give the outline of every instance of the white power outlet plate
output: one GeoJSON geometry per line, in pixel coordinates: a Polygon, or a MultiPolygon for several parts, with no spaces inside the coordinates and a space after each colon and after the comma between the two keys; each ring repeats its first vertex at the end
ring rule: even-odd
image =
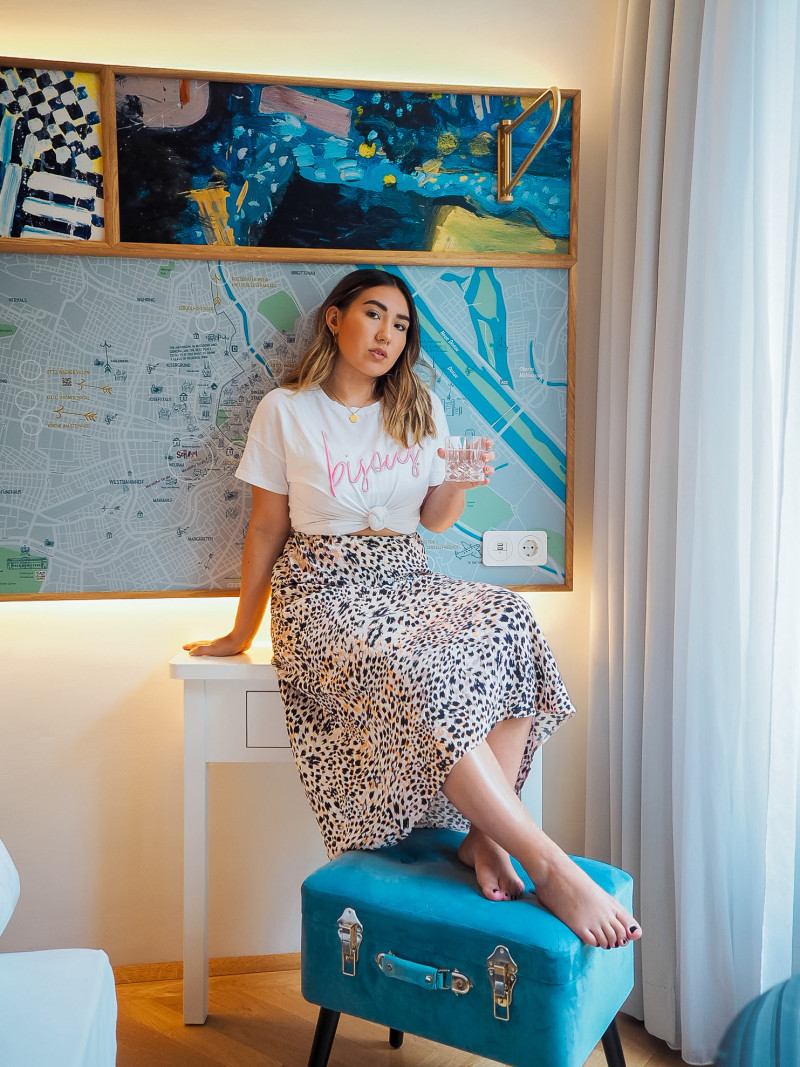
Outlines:
{"type": "Polygon", "coordinates": [[[543,565],[547,560],[547,531],[513,531],[488,531],[483,534],[482,545],[482,561],[485,566],[518,566],[533,567],[543,565]]]}

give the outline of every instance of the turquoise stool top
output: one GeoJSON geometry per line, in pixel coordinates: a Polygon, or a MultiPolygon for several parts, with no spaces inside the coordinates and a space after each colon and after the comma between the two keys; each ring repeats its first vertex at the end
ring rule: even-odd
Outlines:
{"type": "MultiPolygon", "coordinates": [[[[464,835],[447,830],[416,830],[398,845],[373,851],[344,853],[309,876],[303,886],[302,983],[305,998],[333,1012],[344,1012],[519,1067],[579,1067],[607,1031],[633,986],[633,945],[609,951],[585,946],[563,923],[529,897],[509,902],[489,902],[478,890],[473,872],[457,859],[457,848],[464,835]],[[505,946],[518,968],[507,1020],[497,1015],[486,959],[498,945],[505,946]],[[336,926],[345,908],[353,908],[363,929],[356,975],[344,973],[336,926]],[[473,986],[467,994],[455,996],[440,975],[456,970],[468,976],[473,986]],[[393,982],[376,959],[391,953],[396,978],[393,982]],[[421,991],[416,975],[442,990],[421,991]]],[[[597,883],[631,907],[632,879],[624,872],[595,860],[575,859],[597,883]]],[[[528,889],[532,882],[519,870],[528,889]]]]}

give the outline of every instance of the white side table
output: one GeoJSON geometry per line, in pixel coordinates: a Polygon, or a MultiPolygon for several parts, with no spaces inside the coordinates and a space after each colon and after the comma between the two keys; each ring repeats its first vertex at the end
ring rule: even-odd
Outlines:
{"type": "Polygon", "coordinates": [[[292,762],[292,758],[275,671],[271,665],[271,648],[255,645],[249,652],[230,657],[193,657],[183,650],[170,661],[170,675],[184,682],[184,831],[183,1012],[185,1024],[204,1024],[208,1010],[208,764],[218,762],[292,762]]]}
{"type": "MultiPolygon", "coordinates": [[[[208,764],[216,762],[292,762],[292,756],[275,672],[271,665],[271,647],[255,645],[249,652],[226,658],[193,657],[183,650],[170,661],[170,675],[184,681],[184,858],[183,1015],[186,1024],[204,1024],[208,1010],[208,764]]],[[[521,797],[537,822],[541,822],[542,794],[541,749],[536,755],[521,797]]]]}

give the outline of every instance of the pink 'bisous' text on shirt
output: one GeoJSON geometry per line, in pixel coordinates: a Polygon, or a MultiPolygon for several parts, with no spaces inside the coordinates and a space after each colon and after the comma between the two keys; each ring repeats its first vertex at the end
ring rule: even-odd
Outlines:
{"type": "Polygon", "coordinates": [[[361,488],[365,493],[369,488],[369,474],[393,469],[396,463],[404,464],[411,463],[411,472],[413,477],[419,477],[419,464],[422,453],[421,447],[401,449],[383,454],[376,450],[366,462],[364,457],[359,459],[357,468],[353,470],[349,460],[332,461],[324,431],[322,435],[332,495],[336,497],[336,489],[346,476],[352,485],[361,480],[361,488]]]}

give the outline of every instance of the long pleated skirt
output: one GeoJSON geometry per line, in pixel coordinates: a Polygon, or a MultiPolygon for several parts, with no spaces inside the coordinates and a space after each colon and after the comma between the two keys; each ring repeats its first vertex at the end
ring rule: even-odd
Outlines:
{"type": "Polygon", "coordinates": [[[484,741],[494,726],[505,719],[530,717],[530,730],[515,788],[522,789],[535,750],[574,710],[553,657],[525,599],[509,589],[451,578],[431,571],[419,536],[310,535],[293,532],[272,572],[271,622],[274,659],[296,765],[330,857],[351,849],[372,849],[397,842],[417,826],[468,829],[469,824],[443,795],[442,786],[457,761],[484,741]]]}

